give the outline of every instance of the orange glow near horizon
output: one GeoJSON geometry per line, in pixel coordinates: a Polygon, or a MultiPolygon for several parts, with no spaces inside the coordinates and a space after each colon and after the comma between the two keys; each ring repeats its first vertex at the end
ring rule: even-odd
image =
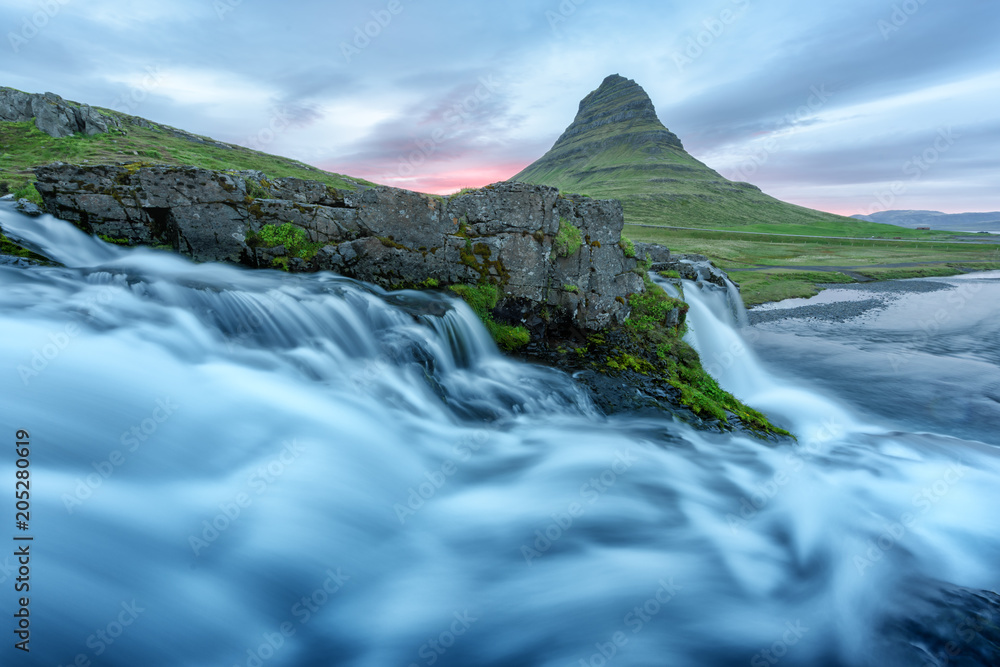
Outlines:
{"type": "Polygon", "coordinates": [[[788,199],[787,202],[800,206],[837,215],[848,217],[853,215],[865,213],[862,206],[851,208],[843,208],[843,205],[837,206],[816,203],[803,200],[796,200],[788,199]]]}

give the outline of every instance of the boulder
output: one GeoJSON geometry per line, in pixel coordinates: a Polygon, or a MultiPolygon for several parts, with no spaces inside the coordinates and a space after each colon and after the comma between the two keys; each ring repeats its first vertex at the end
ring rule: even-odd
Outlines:
{"type": "Polygon", "coordinates": [[[651,262],[651,270],[667,270],[666,265],[671,264],[671,253],[668,247],[657,244],[635,242],[635,247],[636,257],[640,260],[651,262]]]}
{"type": "Polygon", "coordinates": [[[16,209],[22,213],[31,216],[37,216],[41,215],[45,212],[31,201],[21,198],[16,203],[16,209]]]}
{"type": "Polygon", "coordinates": [[[33,117],[32,108],[32,95],[10,88],[0,88],[0,121],[11,122],[21,122],[29,120],[33,117]]]}
{"type": "Polygon", "coordinates": [[[13,122],[22,122],[34,119],[38,129],[55,138],[61,138],[71,136],[76,133],[82,133],[89,136],[108,132],[111,127],[120,127],[119,121],[113,117],[107,116],[87,105],[78,105],[66,101],[55,93],[31,94],[9,88],[0,88],[0,121],[13,122]]]}

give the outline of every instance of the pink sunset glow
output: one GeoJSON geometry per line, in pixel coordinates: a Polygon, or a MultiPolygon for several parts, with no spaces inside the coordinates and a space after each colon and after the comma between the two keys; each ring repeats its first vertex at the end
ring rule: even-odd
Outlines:
{"type": "Polygon", "coordinates": [[[372,165],[352,164],[321,165],[321,168],[340,173],[350,174],[376,183],[430,194],[447,195],[458,191],[463,188],[478,188],[492,183],[508,180],[527,166],[531,161],[508,163],[477,165],[460,168],[447,164],[430,164],[424,167],[421,172],[411,176],[405,176],[394,173],[392,169],[379,168],[372,165]]]}

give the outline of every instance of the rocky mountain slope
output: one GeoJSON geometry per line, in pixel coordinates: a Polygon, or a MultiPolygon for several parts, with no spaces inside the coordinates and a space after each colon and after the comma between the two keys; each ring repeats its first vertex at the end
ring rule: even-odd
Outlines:
{"type": "Polygon", "coordinates": [[[591,196],[617,198],[623,203],[627,223],[642,223],[694,227],[726,228],[763,223],[805,224],[848,220],[842,217],[785,203],[763,193],[754,185],[728,180],[686,152],[680,140],[662,124],[648,95],[636,82],[616,74],[606,78],[599,88],[584,98],[574,121],[544,156],[510,179],[515,182],[550,185],[566,192],[583,192],[591,196]]]}

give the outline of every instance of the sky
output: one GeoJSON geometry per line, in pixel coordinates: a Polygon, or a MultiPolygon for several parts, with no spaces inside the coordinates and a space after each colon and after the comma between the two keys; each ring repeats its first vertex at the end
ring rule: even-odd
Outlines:
{"type": "Polygon", "coordinates": [[[925,209],[949,212],[1000,211],[1000,1],[988,0],[707,0],[696,2],[628,0],[508,0],[491,3],[450,0],[353,0],[349,2],[234,0],[0,0],[0,84],[119,110],[198,133],[388,185],[441,194],[507,179],[544,154],[575,116],[580,100],[610,74],[621,74],[645,87],[661,119],[691,154],[729,179],[748,181],[782,200],[837,213],[854,214],[890,209],[925,209]]]}

